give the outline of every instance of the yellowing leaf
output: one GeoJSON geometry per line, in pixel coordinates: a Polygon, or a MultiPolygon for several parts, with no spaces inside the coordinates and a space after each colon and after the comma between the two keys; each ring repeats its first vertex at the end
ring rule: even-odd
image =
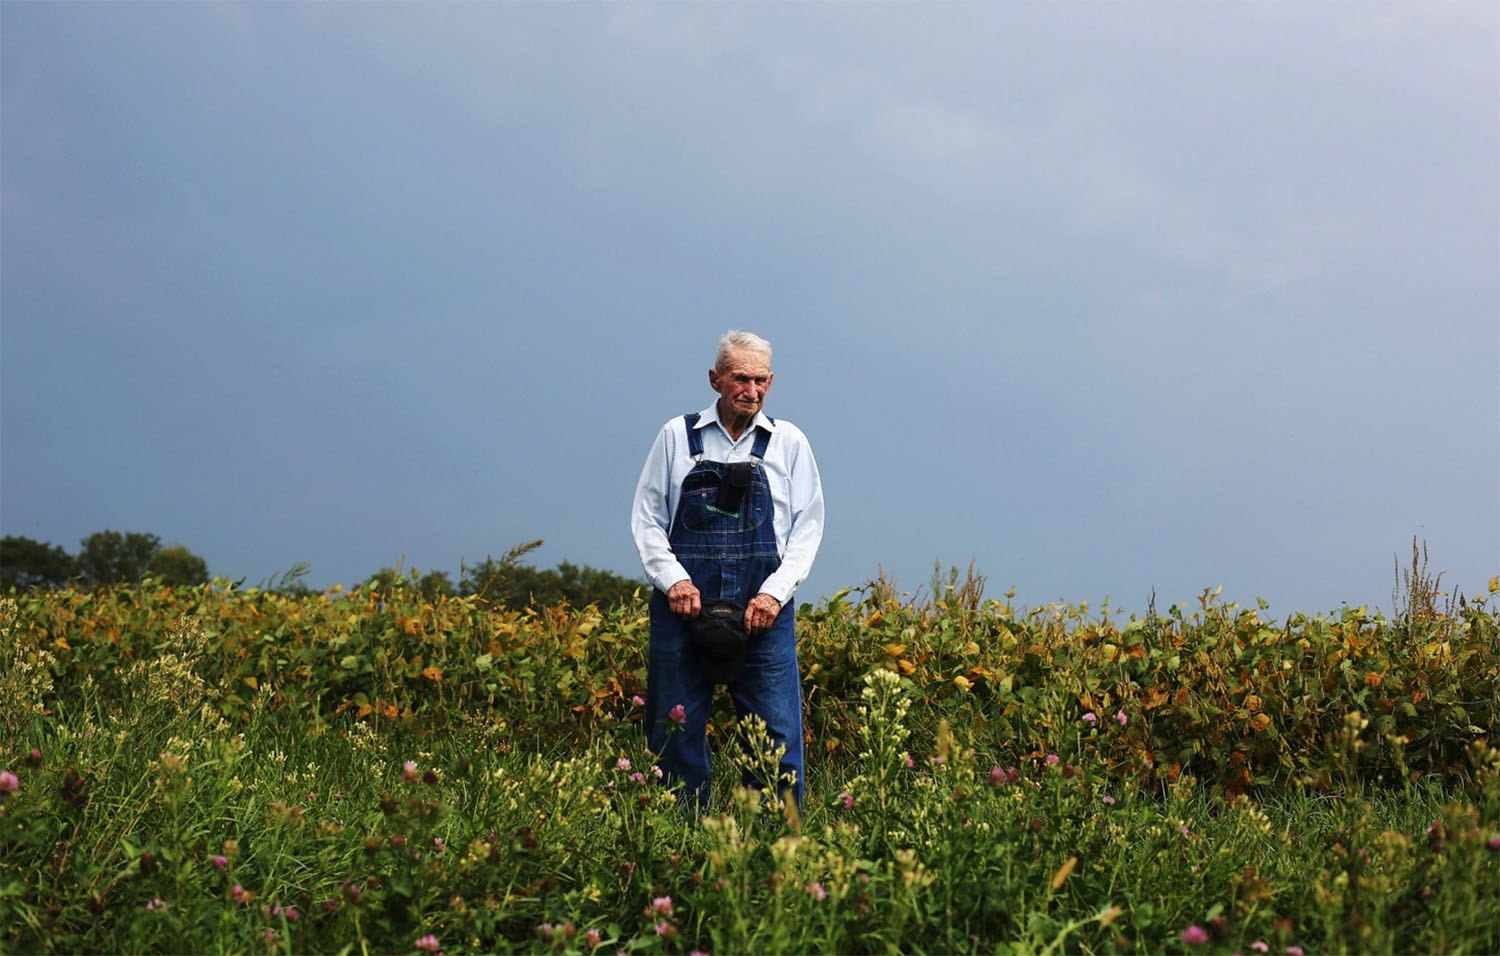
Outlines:
{"type": "Polygon", "coordinates": [[[259,685],[257,680],[254,676],[250,676],[243,678],[243,684],[245,684],[253,690],[258,690],[259,685]]]}
{"type": "Polygon", "coordinates": [[[1072,856],[1061,865],[1052,878],[1050,885],[1051,889],[1055,891],[1059,889],[1072,873],[1078,862],[1078,857],[1072,856]]]}
{"type": "Polygon", "coordinates": [[[441,681],[443,676],[443,671],[435,665],[430,665],[423,669],[422,674],[426,678],[435,682],[441,681]]]}
{"type": "Polygon", "coordinates": [[[897,666],[903,675],[909,676],[915,672],[916,666],[911,661],[904,659],[897,660],[897,666]]]}
{"type": "Polygon", "coordinates": [[[939,721],[935,744],[938,758],[946,761],[955,746],[956,741],[948,721],[944,718],[939,721]]]}
{"type": "Polygon", "coordinates": [[[1272,721],[1270,717],[1264,713],[1257,713],[1251,719],[1251,725],[1254,730],[1258,732],[1266,730],[1271,725],[1272,721]]]}
{"type": "Polygon", "coordinates": [[[70,646],[64,638],[59,637],[53,641],[53,646],[62,650],[70,650],[70,646]]]}
{"type": "Polygon", "coordinates": [[[906,649],[904,644],[896,643],[888,643],[883,645],[883,649],[888,656],[895,657],[899,657],[906,649]]]}

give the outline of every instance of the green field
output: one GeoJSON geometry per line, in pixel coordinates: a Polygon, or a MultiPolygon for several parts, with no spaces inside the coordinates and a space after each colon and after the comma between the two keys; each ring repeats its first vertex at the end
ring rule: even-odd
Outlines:
{"type": "Polygon", "coordinates": [[[956,578],[925,599],[900,598],[879,581],[798,611],[809,739],[809,777],[801,812],[737,785],[742,770],[774,765],[749,726],[715,722],[716,798],[710,816],[687,819],[657,778],[639,720],[647,626],[641,601],[614,608],[507,610],[474,597],[425,599],[398,586],[303,596],[217,586],[16,593],[0,600],[0,952],[508,952],[825,953],[1500,952],[1500,641],[1495,597],[1412,602],[1393,620],[1357,608],[1271,620],[1262,609],[1219,605],[1212,593],[1141,617],[1063,604],[1023,609],[956,578]]]}

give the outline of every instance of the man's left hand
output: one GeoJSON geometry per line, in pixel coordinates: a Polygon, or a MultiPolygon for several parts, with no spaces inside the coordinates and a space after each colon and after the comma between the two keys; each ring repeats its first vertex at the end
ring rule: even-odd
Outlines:
{"type": "Polygon", "coordinates": [[[778,600],[766,593],[759,593],[748,602],[744,618],[747,631],[752,635],[759,635],[770,629],[781,609],[781,604],[778,600]]]}

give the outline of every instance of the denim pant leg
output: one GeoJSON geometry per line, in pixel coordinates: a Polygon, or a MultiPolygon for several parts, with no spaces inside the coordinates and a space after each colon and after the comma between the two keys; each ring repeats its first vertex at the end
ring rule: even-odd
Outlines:
{"type": "MultiPolygon", "coordinates": [[[[769,632],[750,639],[745,670],[730,687],[737,714],[742,718],[753,712],[765,721],[773,746],[786,746],[777,772],[794,774],[793,799],[800,807],[804,785],[803,716],[800,676],[796,652],[795,610],[790,603],[782,611],[769,632]]],[[[765,782],[746,778],[745,785],[763,786],[765,782]]]]}
{"type": "Polygon", "coordinates": [[[709,801],[710,757],[705,733],[714,689],[701,675],[686,624],[670,610],[665,595],[656,590],[651,598],[646,701],[644,716],[648,748],[656,755],[667,784],[680,783],[684,785],[683,799],[706,809],[709,801]],[[670,719],[670,713],[678,704],[683,706],[686,719],[681,726],[670,719]]]}

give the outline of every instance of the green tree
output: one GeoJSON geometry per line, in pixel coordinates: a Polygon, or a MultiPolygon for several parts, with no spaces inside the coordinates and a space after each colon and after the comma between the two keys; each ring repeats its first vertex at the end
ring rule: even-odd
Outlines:
{"type": "Polygon", "coordinates": [[[153,534],[136,532],[122,533],[110,529],[91,534],[83,539],[77,561],[82,578],[89,586],[100,586],[121,583],[135,583],[149,571],[150,562],[161,547],[159,537],[153,534]]]}
{"type": "Polygon", "coordinates": [[[62,547],[17,536],[7,536],[0,540],[0,589],[58,588],[66,585],[78,572],[75,560],[62,547]]]}
{"type": "Polygon", "coordinates": [[[157,535],[146,533],[105,530],[85,537],[76,560],[79,576],[88,586],[104,586],[114,584],[134,584],[147,575],[158,576],[168,585],[196,585],[208,581],[208,568],[204,561],[184,546],[176,544],[163,548],[157,535]]]}
{"type": "Polygon", "coordinates": [[[148,572],[153,576],[160,578],[164,584],[172,586],[196,586],[206,583],[209,578],[208,567],[205,561],[181,544],[174,544],[158,550],[148,562],[148,572]]]}
{"type": "Polygon", "coordinates": [[[417,581],[418,590],[426,598],[431,600],[441,596],[453,596],[457,594],[457,590],[446,572],[440,571],[431,571],[421,576],[417,581]]]}
{"type": "Polygon", "coordinates": [[[403,574],[399,569],[387,567],[379,570],[364,582],[364,586],[381,592],[399,589],[408,589],[416,592],[426,599],[433,600],[440,596],[455,596],[457,591],[447,573],[442,571],[431,571],[424,574],[413,568],[403,574]]]}
{"type": "Polygon", "coordinates": [[[382,567],[363,582],[363,587],[381,592],[391,591],[399,587],[408,586],[408,578],[396,568],[382,567]]]}
{"type": "Polygon", "coordinates": [[[514,607],[549,607],[565,602],[576,607],[592,604],[611,606],[631,600],[637,590],[645,586],[643,581],[622,576],[603,570],[562,561],[555,570],[539,570],[518,561],[521,556],[541,545],[539,540],[512,549],[498,561],[488,558],[481,564],[465,570],[460,587],[462,593],[478,595],[493,603],[514,607]]]}
{"type": "Polygon", "coordinates": [[[488,556],[480,565],[464,568],[461,575],[460,590],[463,595],[476,595],[494,603],[507,603],[504,598],[509,592],[510,582],[517,568],[520,557],[542,546],[544,539],[537,539],[512,547],[498,560],[488,556]]]}

